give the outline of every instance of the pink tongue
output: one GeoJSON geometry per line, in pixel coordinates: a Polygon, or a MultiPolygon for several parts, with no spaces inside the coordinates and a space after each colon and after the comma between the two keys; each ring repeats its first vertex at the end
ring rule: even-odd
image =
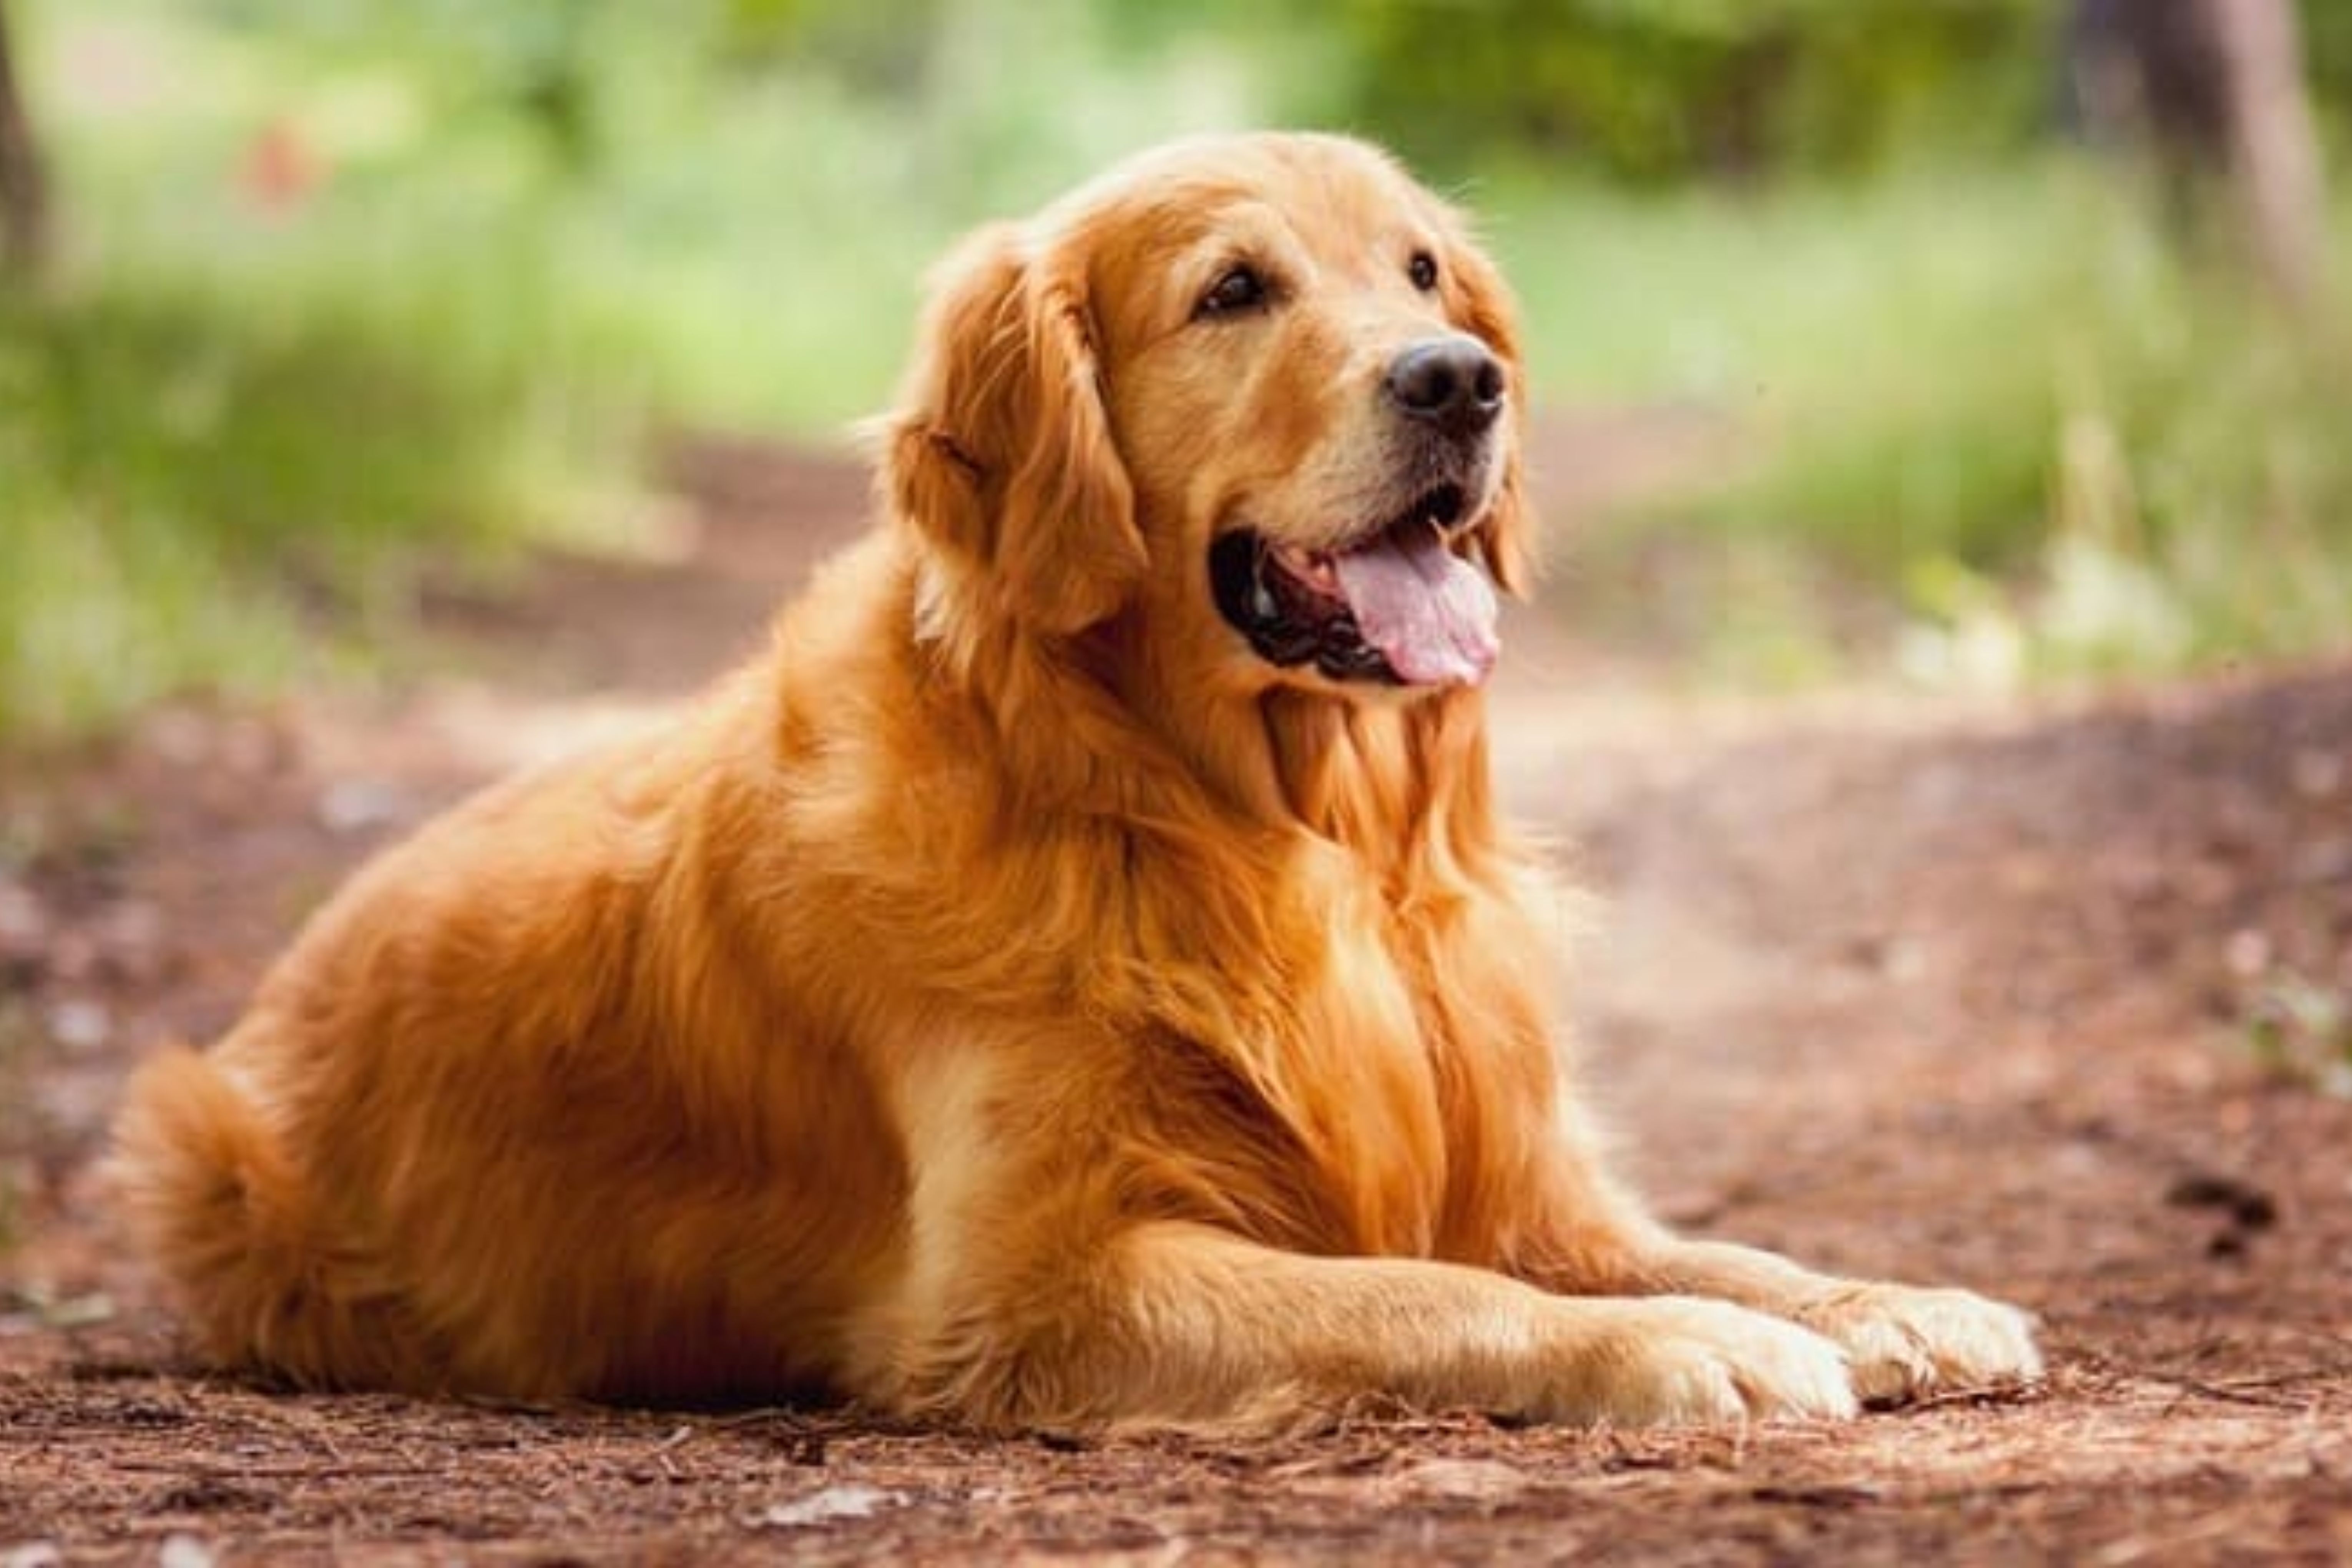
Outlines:
{"type": "Polygon", "coordinates": [[[1366,641],[1381,651],[1397,675],[1409,684],[1475,684],[1484,679],[1498,653],[1496,599],[1485,575],[1444,548],[1435,531],[1406,528],[1363,548],[1337,554],[1335,562],[1340,585],[1366,641]]]}

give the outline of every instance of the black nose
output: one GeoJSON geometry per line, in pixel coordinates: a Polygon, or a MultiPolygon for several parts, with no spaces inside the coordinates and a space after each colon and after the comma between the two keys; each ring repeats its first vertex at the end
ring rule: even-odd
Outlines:
{"type": "Polygon", "coordinates": [[[1388,369],[1383,386],[1390,400],[1407,416],[1431,424],[1448,436],[1462,439],[1482,432],[1493,424],[1503,405],[1507,381],[1501,363],[1481,341],[1464,334],[1452,334],[1414,342],[1397,355],[1388,369]]]}

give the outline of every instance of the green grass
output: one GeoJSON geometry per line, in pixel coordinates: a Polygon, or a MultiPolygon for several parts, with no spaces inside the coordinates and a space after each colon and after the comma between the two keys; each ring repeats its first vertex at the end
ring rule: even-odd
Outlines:
{"type": "Polygon", "coordinates": [[[427,554],[478,560],[558,510],[581,445],[577,410],[550,404],[527,345],[468,337],[445,300],[418,295],[305,296],[296,278],[174,279],[110,276],[44,300],[0,307],[0,483],[10,518],[0,542],[0,734],[65,738],[191,685],[261,690],[352,646],[315,631],[397,613],[427,554]]]}
{"type": "Polygon", "coordinates": [[[198,688],[256,694],[351,662],[402,623],[422,570],[472,571],[569,519],[595,512],[581,498],[625,482],[634,458],[634,403],[609,367],[631,363],[625,336],[577,315],[544,287],[549,226],[490,153],[465,178],[409,187],[370,175],[301,208],[272,209],[241,184],[236,172],[257,115],[294,78],[150,7],[121,6],[127,30],[95,29],[144,98],[131,112],[105,95],[44,114],[66,245],[47,287],[0,295],[0,737],[44,744],[101,730],[158,698],[198,688]]]}
{"type": "MultiPolygon", "coordinates": [[[[1527,296],[1538,383],[1575,398],[1650,397],[1720,410],[1745,433],[1752,460],[1639,516],[1611,521],[1598,559],[1668,545],[1711,557],[1726,643],[1700,656],[1728,668],[1833,668],[1840,650],[1782,658],[1808,625],[1910,623],[1893,648],[1915,675],[1945,681],[2172,670],[2343,644],[2352,596],[2352,447],[2341,440],[2342,388],[2352,384],[2352,276],[2339,266],[2335,294],[2313,319],[2288,320],[2226,258],[2177,243],[2111,172],[2058,160],[1979,171],[1914,170],[1838,189],[1785,190],[1754,200],[1702,193],[1647,205],[1528,195],[1495,234],[1527,296]],[[1884,612],[1823,614],[1820,586],[1884,612]],[[1741,597],[1762,577],[1763,604],[1741,597]]],[[[2352,257],[2350,230],[2337,237],[2337,261],[2352,257]]]]}

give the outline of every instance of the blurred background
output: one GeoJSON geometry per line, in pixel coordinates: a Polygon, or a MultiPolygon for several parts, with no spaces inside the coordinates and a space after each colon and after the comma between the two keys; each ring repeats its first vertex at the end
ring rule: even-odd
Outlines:
{"type": "Polygon", "coordinates": [[[0,0],[0,746],[94,734],[170,692],[263,693],[382,659],[436,582],[490,585],[530,547],[658,549],[666,455],[698,438],[824,446],[887,397],[927,262],[962,227],[1035,205],[1126,151],[1180,131],[1276,123],[1344,127],[1387,141],[1474,209],[1523,296],[1536,384],[1550,418],[1587,433],[1538,451],[1579,501],[1552,577],[1551,613],[1664,656],[1696,679],[1786,687],[1864,672],[1941,689],[2172,673],[2352,640],[2347,187],[2324,172],[2352,130],[2352,5],[2284,0],[1265,0],[1180,6],[1105,0],[0,0]],[[1640,481],[1582,484],[1587,463],[1640,481]]]}

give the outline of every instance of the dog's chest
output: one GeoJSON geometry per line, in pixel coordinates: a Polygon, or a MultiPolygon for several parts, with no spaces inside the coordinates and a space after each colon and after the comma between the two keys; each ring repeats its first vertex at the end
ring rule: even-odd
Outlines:
{"type": "Polygon", "coordinates": [[[1508,1246],[1512,1192],[1524,1190],[1525,1166],[1552,1110],[1552,1074],[1539,1007],[1455,932],[1393,921],[1334,930],[1320,981],[1299,999],[1296,1039],[1286,1053],[1296,1072],[1289,1091],[1301,1145],[1348,1228],[1351,1251],[1488,1260],[1508,1246]]]}

